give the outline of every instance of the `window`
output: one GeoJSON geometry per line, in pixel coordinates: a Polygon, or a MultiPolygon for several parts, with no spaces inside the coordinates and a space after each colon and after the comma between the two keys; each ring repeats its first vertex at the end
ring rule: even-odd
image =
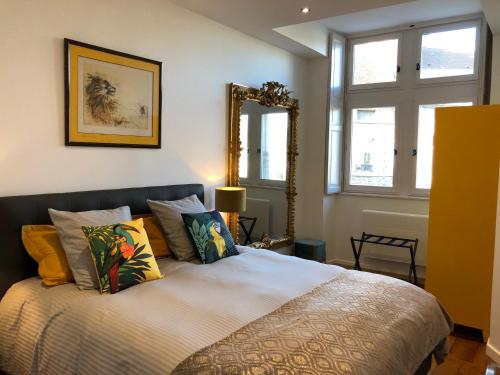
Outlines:
{"type": "Polygon", "coordinates": [[[249,115],[247,114],[242,114],[240,117],[240,130],[241,152],[239,162],[239,177],[243,179],[248,178],[248,169],[249,147],[248,147],[249,115]]]}
{"type": "Polygon", "coordinates": [[[264,180],[286,181],[287,163],[288,122],[288,112],[282,112],[280,113],[267,113],[262,115],[261,128],[261,174],[260,178],[264,180]]]}
{"type": "Polygon", "coordinates": [[[380,107],[374,108],[352,109],[352,116],[351,153],[350,158],[351,162],[350,169],[350,185],[359,186],[393,187],[395,135],[395,107],[380,107]]]}
{"type": "Polygon", "coordinates": [[[289,115],[286,109],[279,107],[268,108],[252,101],[245,101],[240,118],[240,132],[241,152],[239,162],[239,177],[245,186],[285,189],[286,185],[288,166],[287,162],[288,144],[289,115]]]}
{"type": "Polygon", "coordinates": [[[348,57],[349,73],[349,89],[368,89],[386,87],[397,87],[399,84],[402,34],[398,33],[352,40],[349,43],[350,52],[348,57]]]}
{"type": "Polygon", "coordinates": [[[362,85],[393,82],[397,82],[398,62],[398,39],[388,39],[384,40],[353,44],[353,64],[352,85],[362,85]]]}
{"type": "Polygon", "coordinates": [[[475,71],[476,39],[478,32],[478,26],[471,26],[473,27],[461,28],[452,30],[433,32],[424,32],[421,37],[420,70],[420,79],[474,75],[475,71]]]}
{"type": "MultiPolygon", "coordinates": [[[[343,155],[342,188],[347,192],[409,196],[427,196],[431,187],[434,126],[434,113],[436,107],[465,106],[479,103],[482,96],[480,74],[484,69],[482,30],[482,20],[473,20],[463,22],[443,24],[421,29],[413,28],[401,32],[349,40],[348,70],[350,75],[345,78],[349,83],[342,102],[338,97],[330,101],[330,110],[328,164],[328,181],[334,181],[335,163],[331,161],[338,139],[333,138],[341,133],[343,121],[334,119],[338,115],[342,116],[342,105],[346,110],[343,155]],[[335,134],[331,130],[340,124],[335,134]]],[[[332,49],[331,60],[331,69],[337,69],[338,61],[332,49]]],[[[330,80],[331,92],[336,77],[332,74],[330,80]]],[[[332,189],[327,192],[337,192],[332,189]]]]}
{"type": "Polygon", "coordinates": [[[433,140],[435,125],[435,109],[439,107],[469,106],[473,104],[472,102],[460,102],[462,103],[431,104],[419,105],[418,116],[418,130],[416,156],[416,176],[415,189],[430,189],[431,185],[432,173],[433,144],[433,140]]]}

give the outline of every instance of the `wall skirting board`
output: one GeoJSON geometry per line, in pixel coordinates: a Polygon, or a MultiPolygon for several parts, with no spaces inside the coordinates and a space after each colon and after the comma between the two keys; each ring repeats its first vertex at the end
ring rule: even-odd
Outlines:
{"type": "Polygon", "coordinates": [[[497,348],[492,345],[489,339],[487,345],[486,349],[486,353],[489,358],[495,362],[495,363],[500,364],[500,348],[497,348]]]}

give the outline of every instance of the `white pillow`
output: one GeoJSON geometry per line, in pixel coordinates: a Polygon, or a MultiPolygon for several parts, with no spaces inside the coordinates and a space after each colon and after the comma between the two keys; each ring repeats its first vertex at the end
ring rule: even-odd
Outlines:
{"type": "Polygon", "coordinates": [[[71,269],[76,283],[80,289],[98,289],[99,285],[88,242],[82,230],[82,226],[98,226],[116,224],[123,222],[132,220],[130,209],[127,205],[116,209],[87,211],[81,212],[72,212],[49,209],[49,214],[57,232],[71,269]]]}
{"type": "Polygon", "coordinates": [[[193,245],[183,221],[181,213],[199,213],[208,211],[195,194],[190,196],[176,201],[159,201],[147,200],[148,205],[153,213],[157,218],[166,235],[166,239],[169,247],[178,260],[185,261],[195,258],[195,251],[193,245]]]}

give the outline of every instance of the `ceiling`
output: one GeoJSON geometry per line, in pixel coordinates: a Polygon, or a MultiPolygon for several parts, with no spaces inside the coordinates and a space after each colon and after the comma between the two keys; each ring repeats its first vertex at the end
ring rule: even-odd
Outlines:
{"type": "Polygon", "coordinates": [[[481,3],[484,10],[485,15],[493,33],[497,34],[500,33],[500,0],[481,0],[481,3]]]}
{"type": "Polygon", "coordinates": [[[353,33],[363,32],[397,26],[407,24],[412,24],[444,18],[459,16],[481,12],[481,7],[480,0],[418,0],[396,5],[323,19],[319,21],[329,29],[348,34],[353,33]]]}
{"type": "Polygon", "coordinates": [[[328,38],[328,31],[333,30],[343,33],[353,33],[442,18],[481,12],[480,0],[313,0],[169,0],[173,3],[225,25],[299,55],[310,57],[326,56],[326,42],[328,38]],[[300,9],[307,6],[311,9],[310,13],[304,15],[300,9]]]}
{"type": "Polygon", "coordinates": [[[297,54],[308,56],[321,56],[317,52],[272,29],[280,27],[299,24],[324,18],[390,5],[412,1],[410,0],[286,0],[170,0],[171,2],[237,30],[297,54]],[[305,6],[309,7],[312,11],[305,16],[300,10],[305,6]]]}

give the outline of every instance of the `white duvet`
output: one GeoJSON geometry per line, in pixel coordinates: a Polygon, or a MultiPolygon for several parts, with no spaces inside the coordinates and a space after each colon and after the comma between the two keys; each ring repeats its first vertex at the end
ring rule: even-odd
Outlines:
{"type": "Polygon", "coordinates": [[[344,271],[342,268],[280,255],[270,251],[239,247],[241,255],[227,258],[210,265],[202,265],[166,259],[157,262],[166,278],[141,284],[113,295],[100,295],[98,291],[79,290],[73,283],[45,289],[38,278],[31,278],[18,283],[11,287],[0,303],[0,369],[10,374],[168,374],[187,356],[222,339],[239,328],[271,312],[291,299],[302,295],[344,271]]]}

